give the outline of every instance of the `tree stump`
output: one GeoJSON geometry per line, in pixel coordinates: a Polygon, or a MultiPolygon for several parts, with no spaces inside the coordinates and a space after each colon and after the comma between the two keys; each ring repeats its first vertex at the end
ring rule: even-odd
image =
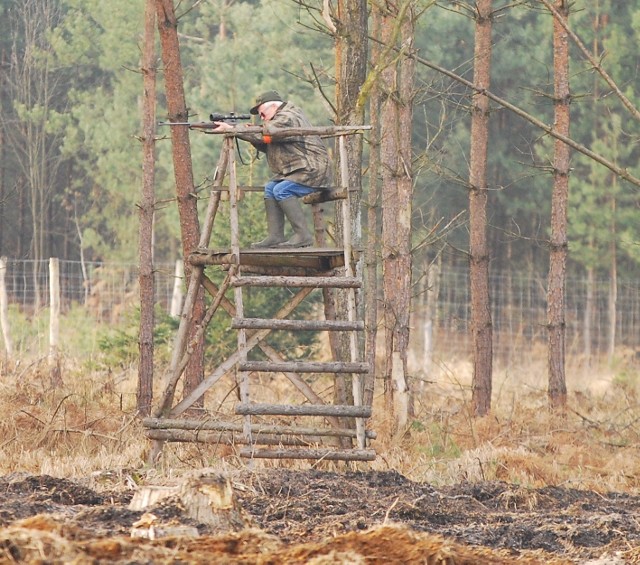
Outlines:
{"type": "Polygon", "coordinates": [[[133,537],[159,537],[161,531],[175,531],[176,524],[184,519],[191,525],[205,525],[209,531],[214,533],[237,532],[251,526],[250,519],[242,510],[235,498],[229,478],[218,473],[207,471],[202,471],[187,477],[178,485],[152,485],[142,486],[133,496],[129,508],[136,511],[145,510],[145,514],[134,526],[133,537]],[[172,510],[169,522],[163,523],[159,517],[167,513],[160,510],[172,506],[172,510]]]}

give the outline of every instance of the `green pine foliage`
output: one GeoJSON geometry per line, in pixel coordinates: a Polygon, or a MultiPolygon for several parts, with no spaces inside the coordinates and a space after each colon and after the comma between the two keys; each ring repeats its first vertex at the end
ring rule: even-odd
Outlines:
{"type": "MultiPolygon", "coordinates": [[[[86,259],[136,262],[141,174],[141,41],[143,1],[45,0],[58,10],[56,24],[43,31],[38,43],[47,78],[57,84],[55,102],[46,108],[18,98],[11,80],[0,83],[1,125],[6,141],[0,154],[4,191],[0,196],[2,254],[28,257],[34,222],[26,170],[20,159],[21,148],[8,136],[37,122],[47,131],[48,158],[57,163],[51,176],[43,242],[50,254],[78,260],[81,249],[86,259]]],[[[319,31],[322,17],[298,3],[285,0],[251,0],[228,3],[218,0],[177,7],[187,102],[194,119],[207,119],[210,112],[247,112],[256,93],[274,88],[303,107],[317,125],[331,124],[335,84],[332,36],[319,31]]],[[[466,264],[470,109],[470,90],[456,82],[418,63],[413,127],[415,194],[415,244],[419,244],[436,224],[459,218],[432,246],[425,246],[414,264],[419,271],[443,248],[448,264],[466,264]]],[[[492,102],[489,166],[489,235],[492,269],[545,274],[547,267],[553,140],[522,118],[492,102]]],[[[617,251],[620,278],[635,279],[639,273],[638,188],[615,178],[609,170],[574,151],[570,184],[570,275],[579,276],[593,269],[606,276],[611,248],[617,251]]],[[[553,120],[552,18],[539,2],[505,2],[495,2],[494,37],[491,91],[548,124],[553,120]]],[[[638,148],[640,126],[573,44],[571,48],[571,137],[639,177],[638,148]]],[[[640,0],[587,2],[580,0],[573,3],[570,25],[632,102],[637,104],[638,64],[636,40],[640,32],[640,0]]],[[[473,2],[430,2],[415,24],[417,54],[472,81],[473,74],[473,2]]],[[[155,260],[171,262],[182,253],[168,129],[161,129],[157,146],[155,260]]],[[[191,133],[195,185],[202,211],[205,207],[221,145],[221,136],[191,133]]],[[[4,53],[19,55],[30,47],[17,16],[21,2],[0,3],[0,44],[4,53]]],[[[265,226],[260,192],[248,194],[240,204],[242,245],[263,238],[265,226]]],[[[239,183],[260,187],[269,178],[266,166],[247,143],[242,143],[239,183]]],[[[229,245],[228,206],[222,203],[215,226],[211,247],[229,245]]],[[[160,57],[158,121],[166,119],[160,57]]]]}

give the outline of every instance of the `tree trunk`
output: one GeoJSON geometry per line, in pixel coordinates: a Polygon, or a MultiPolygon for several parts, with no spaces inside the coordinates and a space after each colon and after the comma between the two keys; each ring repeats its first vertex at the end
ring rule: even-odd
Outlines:
{"type": "MultiPolygon", "coordinates": [[[[617,299],[618,295],[617,290],[617,257],[616,236],[617,232],[616,217],[616,196],[617,190],[613,190],[610,198],[611,216],[610,233],[609,274],[608,313],[608,328],[607,351],[608,363],[612,365],[614,358],[616,343],[617,309],[617,299]]],[[[614,176],[612,183],[617,186],[617,180],[614,176]]]]}
{"type": "MultiPolygon", "coordinates": [[[[384,301],[385,357],[385,382],[389,384],[387,403],[393,414],[393,424],[396,431],[403,431],[412,412],[407,370],[411,300],[411,223],[413,187],[411,141],[414,74],[415,66],[413,58],[402,57],[382,69],[380,86],[382,90],[381,123],[382,211],[382,264],[384,301]]],[[[392,14],[388,11],[383,12],[381,19],[381,30],[382,42],[385,46],[400,44],[403,50],[411,51],[414,38],[413,1],[407,0],[392,14]]]]}
{"type": "MultiPolygon", "coordinates": [[[[184,258],[188,257],[199,243],[199,224],[193,177],[189,132],[187,127],[171,127],[174,171],[184,258]]],[[[156,0],[156,6],[164,69],[167,106],[169,121],[186,122],[189,118],[185,99],[177,27],[178,23],[175,14],[173,0],[156,0]]],[[[183,392],[185,398],[203,379],[203,359],[204,345],[203,340],[198,340],[193,349],[186,371],[183,392]]],[[[201,325],[205,312],[203,289],[200,285],[194,305],[191,318],[189,344],[201,325]]],[[[191,274],[191,267],[187,266],[185,274],[188,280],[191,274]]]]}
{"type": "MultiPolygon", "coordinates": [[[[378,313],[378,274],[380,262],[380,232],[379,221],[381,192],[380,139],[380,114],[381,94],[378,80],[372,82],[371,90],[367,93],[369,97],[369,113],[372,127],[369,137],[369,191],[367,205],[367,231],[365,257],[365,284],[366,292],[365,297],[366,359],[371,368],[371,372],[366,382],[363,397],[363,403],[368,406],[372,406],[375,390],[375,380],[377,373],[376,361],[378,313]]],[[[372,36],[378,38],[380,34],[381,17],[380,10],[372,9],[372,36]]],[[[376,61],[380,59],[382,47],[378,42],[372,42],[371,51],[371,60],[376,61]]]]}
{"type": "MultiPolygon", "coordinates": [[[[550,263],[547,294],[548,324],[548,398],[551,408],[565,408],[567,396],[565,374],[565,339],[566,333],[565,310],[565,290],[567,251],[567,210],[569,191],[570,157],[570,146],[557,138],[554,145],[554,178],[551,217],[550,263]]],[[[569,63],[568,36],[563,26],[559,23],[558,18],[553,17],[554,86],[554,115],[555,129],[564,136],[569,137],[570,116],[569,63]]],[[[569,14],[569,0],[557,0],[555,7],[566,21],[569,14]]]]}
{"type": "Polygon", "coordinates": [[[490,412],[492,387],[492,326],[489,285],[489,252],[487,242],[487,202],[488,198],[487,175],[487,161],[489,130],[489,100],[482,90],[490,88],[490,80],[492,45],[492,0],[479,0],[476,4],[476,18],[474,60],[474,83],[476,90],[472,102],[470,167],[469,190],[470,242],[471,329],[472,333],[473,361],[472,403],[474,415],[483,416],[490,412]]]}
{"type": "Polygon", "coordinates": [[[155,0],[146,0],[145,8],[142,69],[143,81],[143,126],[142,147],[143,151],[142,174],[142,198],[139,210],[140,219],[139,230],[139,273],[140,311],[139,348],[140,356],[138,370],[137,411],[140,416],[149,416],[153,397],[153,380],[154,346],[153,336],[155,319],[154,314],[155,297],[154,286],[153,251],[153,232],[155,197],[155,159],[156,107],[155,24],[155,0]]]}
{"type": "Polygon", "coordinates": [[[162,537],[158,535],[151,536],[149,530],[160,530],[174,535],[185,534],[169,521],[161,522],[154,511],[156,507],[174,507],[195,523],[206,524],[218,533],[243,530],[252,525],[246,514],[244,514],[234,494],[230,479],[223,475],[206,470],[192,473],[178,484],[168,485],[144,485],[136,491],[129,505],[131,511],[145,511],[146,513],[134,526],[132,533],[134,537],[162,537]]]}
{"type": "MultiPolygon", "coordinates": [[[[358,105],[358,96],[366,75],[367,55],[367,9],[365,0],[339,0],[336,22],[336,125],[362,125],[364,121],[364,105],[358,105]]],[[[351,209],[350,225],[344,226],[342,211],[343,201],[336,201],[335,219],[337,238],[341,241],[345,230],[351,230],[351,240],[354,247],[359,247],[361,240],[361,204],[362,182],[361,176],[362,158],[362,135],[351,135],[345,139],[349,173],[348,186],[351,209]]],[[[350,337],[347,331],[331,335],[333,352],[335,360],[350,360],[350,337]]],[[[334,399],[336,404],[351,404],[353,400],[352,383],[343,375],[336,375],[334,399]]],[[[347,319],[347,293],[343,290],[337,289],[334,297],[329,297],[329,307],[334,307],[339,319],[347,319]]],[[[353,425],[353,421],[344,421],[343,425],[353,425]]],[[[359,351],[364,350],[364,343],[360,343],[359,351]]]]}

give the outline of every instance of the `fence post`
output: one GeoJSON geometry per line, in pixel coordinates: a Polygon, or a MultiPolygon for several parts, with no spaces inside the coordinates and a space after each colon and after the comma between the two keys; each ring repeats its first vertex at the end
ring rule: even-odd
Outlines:
{"type": "Polygon", "coordinates": [[[180,316],[182,311],[183,297],[184,265],[182,259],[176,260],[175,269],[173,291],[170,309],[170,316],[176,318],[180,316]]]}
{"type": "Polygon", "coordinates": [[[0,257],[0,328],[2,332],[6,354],[8,358],[11,358],[13,354],[13,346],[9,324],[8,315],[8,298],[5,278],[7,266],[7,257],[0,257]]]}
{"type": "Polygon", "coordinates": [[[431,374],[433,367],[434,341],[434,328],[436,325],[437,307],[439,299],[441,257],[439,254],[437,259],[428,265],[426,274],[425,306],[424,343],[422,366],[424,371],[424,377],[421,382],[421,389],[424,393],[426,389],[426,382],[431,378],[431,374]]]}
{"type": "Polygon", "coordinates": [[[49,283],[50,305],[49,334],[49,357],[50,375],[51,383],[55,385],[62,384],[59,357],[59,350],[58,346],[59,342],[60,304],[60,283],[59,258],[49,258],[49,283]]]}

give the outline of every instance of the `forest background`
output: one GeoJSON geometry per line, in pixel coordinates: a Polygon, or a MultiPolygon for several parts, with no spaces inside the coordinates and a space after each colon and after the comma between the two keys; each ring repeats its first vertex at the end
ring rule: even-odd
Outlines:
{"type": "MultiPolygon", "coordinates": [[[[50,257],[83,261],[136,262],[138,230],[137,213],[141,182],[141,39],[143,3],[118,1],[98,6],[83,0],[8,2],[1,2],[2,108],[0,147],[0,255],[39,262],[50,257]]],[[[246,111],[256,93],[273,88],[304,107],[316,125],[330,123],[335,85],[333,38],[322,31],[322,14],[294,2],[200,2],[178,7],[187,102],[194,119],[205,119],[211,111],[246,111]]],[[[413,275],[416,297],[430,267],[436,263],[441,271],[467,267],[470,229],[467,221],[470,138],[470,89],[424,65],[417,65],[413,100],[412,161],[413,185],[413,275]]],[[[502,274],[505,286],[523,275],[544,285],[549,263],[552,139],[512,111],[494,105],[490,122],[488,245],[492,272],[502,274]]],[[[637,188],[577,151],[572,156],[569,216],[568,279],[584,281],[586,297],[603,288],[608,313],[615,312],[619,287],[634,289],[640,256],[637,188]]],[[[546,123],[553,123],[551,16],[537,1],[495,5],[491,91],[546,123]]],[[[591,66],[572,45],[572,138],[634,174],[637,169],[637,126],[591,66]]],[[[640,2],[574,2],[570,24],[631,100],[639,71],[634,41],[640,25],[640,2]]],[[[419,56],[470,80],[473,72],[473,4],[461,2],[424,2],[415,23],[415,47],[419,56]]],[[[169,143],[158,143],[154,237],[154,261],[169,262],[182,255],[169,143]]],[[[206,193],[220,148],[218,137],[192,134],[192,155],[198,192],[206,193]]],[[[609,315],[607,352],[612,359],[617,339],[633,351],[638,337],[617,327],[622,316],[609,315]]],[[[260,200],[246,207],[244,236],[249,242],[263,228],[260,200]]],[[[248,181],[265,179],[264,164],[247,154],[242,174],[248,181]]],[[[218,229],[212,243],[224,245],[229,235],[218,229]]],[[[588,326],[593,313],[587,299],[582,320],[588,326]]],[[[165,119],[161,99],[158,119],[165,119]]]]}

